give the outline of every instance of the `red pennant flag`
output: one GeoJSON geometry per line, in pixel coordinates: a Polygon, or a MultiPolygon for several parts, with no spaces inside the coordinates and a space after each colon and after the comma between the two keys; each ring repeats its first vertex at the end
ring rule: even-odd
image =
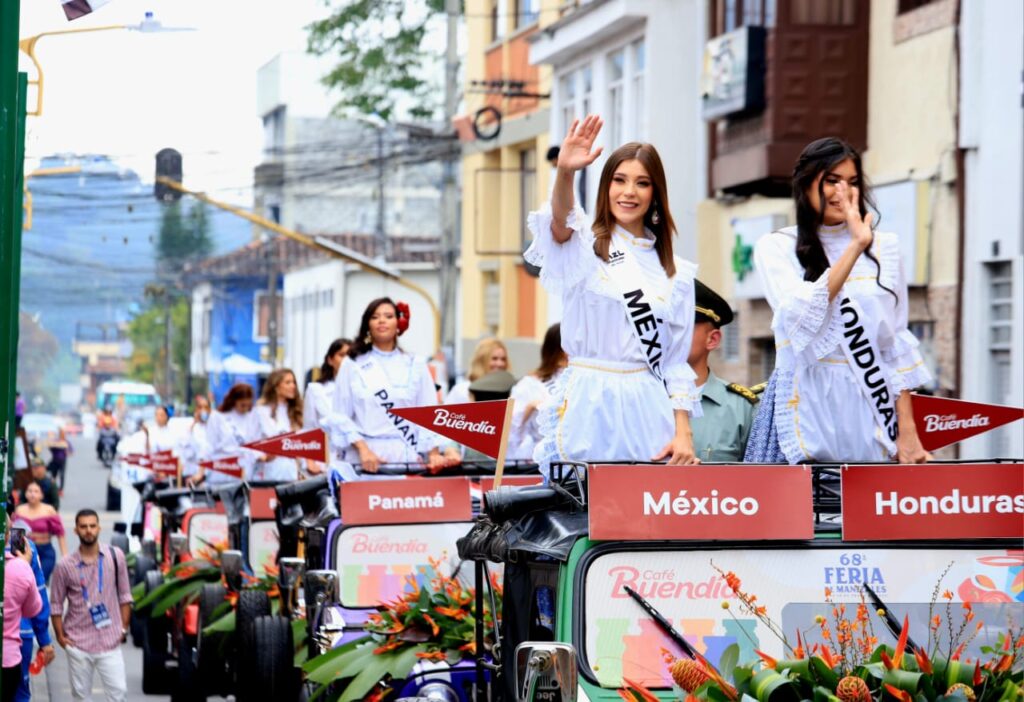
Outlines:
{"type": "Polygon", "coordinates": [[[1017,420],[1024,418],[1024,408],[1017,408],[1000,405],[984,404],[924,395],[912,394],[912,408],[917,431],[925,450],[932,451],[994,429],[1017,420]]]}
{"type": "Polygon", "coordinates": [[[148,467],[151,462],[150,458],[144,454],[134,453],[129,453],[124,456],[124,461],[132,465],[148,467]]]}
{"type": "Polygon", "coordinates": [[[500,450],[505,440],[510,419],[511,401],[504,400],[471,403],[396,409],[388,410],[393,414],[494,458],[498,458],[500,450]]]}
{"type": "Polygon", "coordinates": [[[243,478],[243,470],[239,462],[239,456],[229,457],[200,461],[199,466],[206,470],[211,470],[217,472],[239,479],[243,478]]]}
{"type": "Polygon", "coordinates": [[[173,477],[177,477],[178,473],[179,465],[177,460],[165,461],[154,460],[152,462],[151,469],[159,475],[173,477]]]}
{"type": "Polygon", "coordinates": [[[292,432],[269,438],[245,444],[244,447],[272,455],[289,458],[305,458],[323,462],[329,462],[328,446],[326,433],[323,429],[317,428],[304,431],[292,432]]]}
{"type": "Polygon", "coordinates": [[[165,461],[163,462],[174,460],[174,455],[172,450],[166,450],[162,451],[156,452],[150,454],[149,457],[152,461],[165,461]]]}

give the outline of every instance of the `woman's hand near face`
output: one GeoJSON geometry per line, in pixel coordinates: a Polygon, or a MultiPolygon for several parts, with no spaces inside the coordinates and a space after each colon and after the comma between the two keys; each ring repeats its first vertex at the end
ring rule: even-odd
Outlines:
{"type": "Polygon", "coordinates": [[[839,181],[836,186],[846,218],[847,225],[851,233],[853,241],[862,251],[867,250],[873,242],[874,234],[871,225],[873,218],[873,214],[869,213],[862,218],[859,207],[859,188],[855,186],[850,186],[844,181],[839,181]]]}
{"type": "Polygon", "coordinates": [[[574,172],[588,166],[596,160],[604,149],[600,147],[592,151],[594,142],[604,124],[598,115],[589,115],[581,122],[575,119],[560,149],[557,164],[558,170],[574,172]]]}

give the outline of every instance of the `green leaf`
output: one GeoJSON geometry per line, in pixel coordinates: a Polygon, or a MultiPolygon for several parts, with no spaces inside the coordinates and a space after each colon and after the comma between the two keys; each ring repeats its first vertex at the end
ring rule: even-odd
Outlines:
{"type": "Polygon", "coordinates": [[[889,684],[900,689],[912,694],[917,693],[922,673],[906,671],[898,668],[891,670],[887,670],[882,679],[883,684],[889,684]]]}
{"type": "Polygon", "coordinates": [[[374,655],[371,649],[371,655],[363,660],[361,668],[345,689],[338,702],[353,702],[361,699],[381,680],[391,667],[392,659],[396,658],[402,653],[406,653],[409,649],[400,652],[389,652],[384,654],[374,655]]]}
{"type": "Polygon", "coordinates": [[[790,680],[779,674],[776,670],[768,668],[760,671],[755,675],[751,683],[752,691],[759,702],[768,702],[778,692],[778,697],[773,699],[797,699],[797,688],[790,680]]]}
{"type": "Polygon", "coordinates": [[[1017,702],[1024,697],[1024,690],[1017,684],[1011,680],[1007,679],[1005,682],[1002,689],[1002,693],[997,702],[1017,702]]]}
{"type": "Polygon", "coordinates": [[[839,698],[835,695],[833,690],[822,686],[816,686],[814,689],[814,702],[840,702],[839,698]]]}
{"type": "Polygon", "coordinates": [[[133,586],[131,590],[132,597],[134,602],[138,603],[145,595],[145,582],[141,582],[133,586]]]}
{"type": "Polygon", "coordinates": [[[726,679],[733,678],[733,674],[738,662],[739,656],[739,644],[733,643],[724,650],[719,660],[718,668],[726,679]]]}
{"type": "Polygon", "coordinates": [[[373,650],[377,647],[375,642],[367,636],[331,650],[307,662],[303,669],[306,673],[308,678],[314,682],[325,684],[334,680],[354,676],[358,671],[358,666],[367,658],[373,655],[373,650]]]}
{"type": "Polygon", "coordinates": [[[156,617],[161,616],[170,609],[189,598],[198,594],[206,583],[201,580],[193,580],[185,583],[179,587],[169,590],[162,599],[158,600],[152,606],[150,617],[156,617]]]}
{"type": "Polygon", "coordinates": [[[810,659],[812,671],[819,682],[823,683],[825,687],[834,690],[838,684],[840,678],[827,664],[824,660],[817,656],[815,656],[810,659]]]}
{"type": "Polygon", "coordinates": [[[215,619],[203,629],[203,636],[210,636],[214,634],[228,634],[234,632],[236,628],[236,613],[233,609],[222,616],[215,619]]]}
{"type": "MultiPolygon", "coordinates": [[[[148,594],[136,601],[134,608],[138,611],[151,607],[166,598],[168,594],[178,589],[196,582],[202,583],[211,582],[221,579],[219,571],[208,569],[196,573],[186,578],[179,579],[175,578],[167,579],[159,586],[155,588],[148,594]]],[[[163,614],[164,610],[157,609],[155,614],[163,614]]]]}

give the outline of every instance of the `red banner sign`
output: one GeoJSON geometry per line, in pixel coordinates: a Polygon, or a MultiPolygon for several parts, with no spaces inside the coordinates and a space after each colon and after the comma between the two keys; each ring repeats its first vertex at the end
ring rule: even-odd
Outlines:
{"type": "Polygon", "coordinates": [[[249,492],[250,517],[254,520],[273,520],[275,517],[275,509],[277,505],[277,496],[274,487],[252,487],[249,492]]]}
{"type": "Polygon", "coordinates": [[[169,461],[174,460],[175,456],[174,455],[173,450],[163,450],[165,451],[154,452],[149,454],[149,458],[153,461],[158,461],[165,462],[169,461]]]}
{"type": "Polygon", "coordinates": [[[149,457],[144,454],[132,453],[124,455],[124,461],[132,465],[144,467],[149,467],[151,461],[149,457]]]}
{"type": "Polygon", "coordinates": [[[912,394],[912,406],[916,429],[925,450],[932,451],[986,432],[1004,425],[1024,418],[1024,408],[1017,408],[1000,405],[984,404],[931,396],[912,394]]]}
{"type": "Polygon", "coordinates": [[[179,468],[178,460],[165,461],[167,460],[153,460],[150,468],[160,476],[177,477],[179,468]]]}
{"type": "Polygon", "coordinates": [[[345,525],[397,524],[470,521],[472,517],[469,479],[462,477],[408,480],[373,480],[343,483],[340,487],[340,505],[345,525]]]}
{"type": "Polygon", "coordinates": [[[845,466],[842,471],[843,540],[969,539],[974,538],[1024,538],[1024,463],[1002,464],[951,464],[845,466]]]}
{"type": "Polygon", "coordinates": [[[328,447],[326,432],[322,429],[316,428],[308,430],[288,433],[273,437],[245,444],[244,447],[272,455],[288,458],[304,458],[324,462],[329,462],[328,447]]]}
{"type": "Polygon", "coordinates": [[[388,410],[393,414],[491,457],[497,458],[501,446],[506,415],[506,411],[509,401],[504,400],[482,402],[396,409],[388,410]]]}
{"type": "Polygon", "coordinates": [[[202,461],[198,464],[205,470],[210,470],[230,476],[239,479],[243,478],[243,470],[239,462],[239,457],[235,456],[228,457],[202,461]]]}
{"type": "Polygon", "coordinates": [[[807,466],[729,466],[599,465],[588,468],[589,500],[589,533],[593,540],[757,540],[808,539],[813,538],[813,517],[811,472],[807,466]]]}

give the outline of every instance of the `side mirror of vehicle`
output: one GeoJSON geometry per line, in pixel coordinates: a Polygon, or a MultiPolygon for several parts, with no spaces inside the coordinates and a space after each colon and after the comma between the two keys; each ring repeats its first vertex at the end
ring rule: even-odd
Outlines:
{"type": "Polygon", "coordinates": [[[240,591],[242,584],[243,562],[243,553],[239,550],[226,550],[221,553],[221,570],[229,590],[236,593],[240,591]]]}
{"type": "Polygon", "coordinates": [[[294,589],[305,570],[305,563],[302,558],[288,557],[280,558],[279,565],[279,585],[282,591],[290,591],[294,589]]]}
{"type": "Polygon", "coordinates": [[[315,605],[320,605],[339,601],[337,571],[320,569],[307,571],[304,578],[304,597],[307,609],[315,605]]]}
{"type": "Polygon", "coordinates": [[[518,702],[576,702],[578,689],[578,675],[575,649],[570,644],[546,642],[523,642],[516,647],[515,658],[516,692],[518,702]]]}

